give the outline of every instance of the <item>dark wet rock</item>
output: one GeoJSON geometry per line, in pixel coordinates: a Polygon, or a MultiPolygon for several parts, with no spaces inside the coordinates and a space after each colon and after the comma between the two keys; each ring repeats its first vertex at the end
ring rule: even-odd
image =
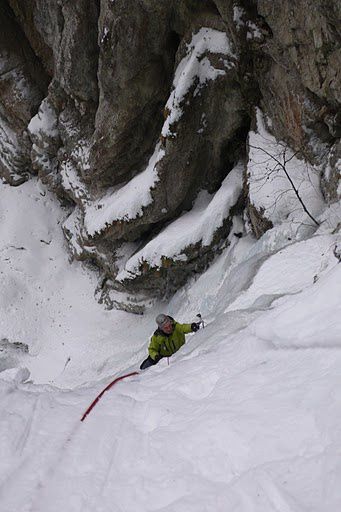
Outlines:
{"type": "Polygon", "coordinates": [[[259,87],[262,97],[261,106],[273,121],[273,132],[278,139],[286,140],[294,150],[300,150],[308,160],[320,163],[329,148],[336,140],[328,125],[339,109],[341,88],[340,73],[341,66],[340,33],[340,26],[337,22],[340,17],[340,3],[336,1],[327,2],[323,0],[316,1],[304,0],[297,2],[284,1],[277,5],[268,0],[258,0],[256,9],[271,31],[271,35],[254,50],[254,69],[257,74],[259,87]]]}
{"type": "Polygon", "coordinates": [[[22,30],[14,18],[13,14],[5,3],[1,1],[0,8],[0,22],[1,26],[0,39],[0,175],[13,185],[18,185],[25,181],[31,169],[30,153],[31,149],[31,143],[27,133],[27,126],[31,118],[37,111],[41,101],[46,93],[48,81],[40,63],[31,48],[22,30]]]}
{"type": "Polygon", "coordinates": [[[13,368],[18,365],[23,358],[28,354],[28,345],[24,343],[13,341],[11,341],[6,338],[0,338],[0,372],[1,372],[9,368],[13,368]]]}
{"type": "Polygon", "coordinates": [[[265,232],[273,227],[273,224],[271,220],[267,219],[262,208],[258,209],[250,202],[248,204],[248,213],[253,230],[255,236],[259,239],[265,232]]]}

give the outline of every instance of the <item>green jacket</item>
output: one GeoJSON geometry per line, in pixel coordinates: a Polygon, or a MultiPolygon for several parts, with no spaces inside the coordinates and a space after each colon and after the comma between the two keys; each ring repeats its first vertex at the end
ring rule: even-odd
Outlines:
{"type": "Polygon", "coordinates": [[[174,321],[174,329],[172,333],[168,335],[159,329],[157,329],[151,339],[148,350],[150,357],[154,360],[164,357],[168,357],[173,355],[181,346],[185,344],[185,335],[192,332],[191,324],[181,324],[174,321]]]}

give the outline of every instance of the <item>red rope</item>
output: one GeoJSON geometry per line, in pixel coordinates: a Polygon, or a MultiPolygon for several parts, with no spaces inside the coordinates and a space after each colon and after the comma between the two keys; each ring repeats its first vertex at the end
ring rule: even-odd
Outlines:
{"type": "Polygon", "coordinates": [[[80,421],[83,422],[86,417],[91,411],[106,391],[108,390],[114,385],[118,382],[126,378],[134,375],[138,375],[139,372],[134,372],[127,374],[117,378],[104,388],[101,392],[95,399],[88,408],[83,415],[80,421]]]}

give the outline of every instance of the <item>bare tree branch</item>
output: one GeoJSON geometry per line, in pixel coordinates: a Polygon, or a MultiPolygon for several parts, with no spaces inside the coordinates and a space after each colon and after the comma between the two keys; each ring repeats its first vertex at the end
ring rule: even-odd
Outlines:
{"type": "Polygon", "coordinates": [[[301,197],[296,187],[287,170],[286,165],[293,157],[297,155],[298,151],[287,160],[286,159],[286,153],[287,147],[284,147],[284,150],[282,154],[283,159],[284,163],[283,163],[263,148],[255,146],[249,144],[249,148],[255,149],[261,151],[267,155],[280,166],[284,172],[292,187],[297,198],[301,204],[305,212],[314,223],[318,226],[320,225],[319,223],[312,215],[308,210],[301,197]]]}

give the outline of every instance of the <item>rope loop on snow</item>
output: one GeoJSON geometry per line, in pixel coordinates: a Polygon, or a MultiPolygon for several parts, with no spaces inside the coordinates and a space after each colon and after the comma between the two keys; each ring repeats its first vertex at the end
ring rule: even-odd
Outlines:
{"type": "Polygon", "coordinates": [[[135,372],[130,373],[119,377],[115,379],[103,389],[99,395],[98,395],[85,412],[82,417],[80,421],[83,422],[86,417],[91,411],[97,403],[101,398],[105,392],[118,382],[126,378],[132,376],[137,375],[140,373],[135,371],[135,372]]]}

